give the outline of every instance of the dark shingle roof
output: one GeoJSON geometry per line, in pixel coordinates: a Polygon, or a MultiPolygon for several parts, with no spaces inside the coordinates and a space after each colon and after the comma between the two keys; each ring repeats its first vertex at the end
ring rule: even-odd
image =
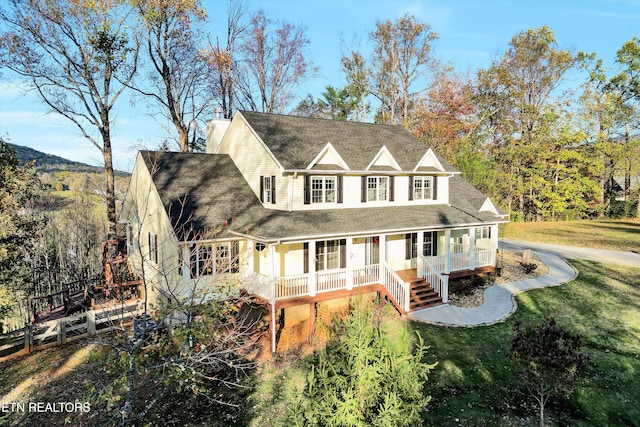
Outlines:
{"type": "MultiPolygon", "coordinates": [[[[268,147],[285,169],[305,169],[325,146],[329,141],[351,169],[357,171],[363,171],[383,146],[385,145],[404,172],[413,170],[429,148],[401,126],[342,121],[241,111],[241,114],[261,139],[268,147]]],[[[456,170],[443,159],[438,157],[446,172],[456,172],[456,170]]]]}
{"type": "Polygon", "coordinates": [[[229,231],[250,235],[257,239],[267,241],[294,239],[298,238],[364,234],[373,231],[400,231],[469,224],[477,224],[501,222],[492,213],[477,211],[486,198],[481,193],[457,176],[452,177],[451,205],[415,206],[397,206],[366,208],[333,209],[292,212],[266,209],[250,188],[229,156],[225,155],[145,151],[141,153],[149,170],[158,193],[180,239],[187,239],[184,230],[188,229],[203,230],[207,228],[221,229],[224,236],[229,231]],[[228,227],[224,226],[224,221],[232,219],[228,227]]]}

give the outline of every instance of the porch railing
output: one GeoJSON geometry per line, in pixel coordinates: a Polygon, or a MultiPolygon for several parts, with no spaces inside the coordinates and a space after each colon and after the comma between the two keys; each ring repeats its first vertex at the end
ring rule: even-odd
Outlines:
{"type": "Polygon", "coordinates": [[[445,255],[426,257],[434,268],[436,270],[440,272],[450,272],[476,268],[490,265],[494,265],[495,257],[495,250],[488,248],[476,248],[472,251],[468,251],[459,253],[454,253],[449,256],[445,255]]]}
{"type": "Polygon", "coordinates": [[[448,283],[449,277],[440,273],[433,264],[429,261],[428,257],[421,256],[418,273],[419,277],[423,277],[430,284],[434,290],[442,299],[443,303],[448,303],[448,283]]]}
{"type": "Polygon", "coordinates": [[[409,284],[404,282],[395,271],[391,269],[388,265],[382,263],[383,273],[383,284],[389,294],[401,308],[405,312],[409,311],[410,305],[410,293],[409,284]]]}

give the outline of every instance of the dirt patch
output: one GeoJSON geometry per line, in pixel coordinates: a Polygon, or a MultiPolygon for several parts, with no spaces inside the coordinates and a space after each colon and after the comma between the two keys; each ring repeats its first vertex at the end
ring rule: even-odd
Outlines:
{"type": "Polygon", "coordinates": [[[500,271],[484,275],[451,280],[449,284],[449,304],[453,306],[464,307],[474,307],[481,306],[483,302],[483,294],[485,289],[496,284],[509,283],[528,279],[548,274],[549,270],[547,266],[536,256],[529,251],[520,252],[516,251],[503,251],[498,252],[497,259],[497,264],[502,267],[500,271]]]}

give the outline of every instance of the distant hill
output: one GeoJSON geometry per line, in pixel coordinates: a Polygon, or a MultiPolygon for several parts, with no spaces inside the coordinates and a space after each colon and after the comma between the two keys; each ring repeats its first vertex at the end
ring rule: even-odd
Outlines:
{"type": "MultiPolygon", "coordinates": [[[[49,154],[24,146],[17,145],[9,143],[9,146],[16,151],[16,157],[20,160],[21,164],[25,164],[34,160],[36,172],[58,172],[62,171],[104,174],[104,167],[93,166],[79,162],[72,161],[58,156],[49,154]]],[[[127,176],[127,172],[115,171],[115,176],[127,176]]]]}

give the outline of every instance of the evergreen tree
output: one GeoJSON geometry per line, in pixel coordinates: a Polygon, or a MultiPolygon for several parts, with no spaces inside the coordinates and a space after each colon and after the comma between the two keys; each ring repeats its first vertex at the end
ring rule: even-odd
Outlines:
{"type": "Polygon", "coordinates": [[[429,372],[437,365],[423,362],[427,348],[419,334],[416,343],[405,324],[385,323],[382,309],[372,304],[358,302],[350,316],[343,320],[334,319],[330,331],[330,337],[325,350],[314,357],[308,377],[305,396],[300,405],[293,405],[291,423],[298,425],[331,426],[421,426],[421,414],[431,397],[424,395],[424,386],[429,372]]]}
{"type": "Polygon", "coordinates": [[[35,251],[35,247],[44,225],[44,218],[33,210],[36,204],[39,182],[34,173],[28,166],[20,167],[14,151],[5,141],[0,138],[0,318],[4,317],[28,288],[33,275],[30,268],[32,264],[31,259],[35,251]]]}

